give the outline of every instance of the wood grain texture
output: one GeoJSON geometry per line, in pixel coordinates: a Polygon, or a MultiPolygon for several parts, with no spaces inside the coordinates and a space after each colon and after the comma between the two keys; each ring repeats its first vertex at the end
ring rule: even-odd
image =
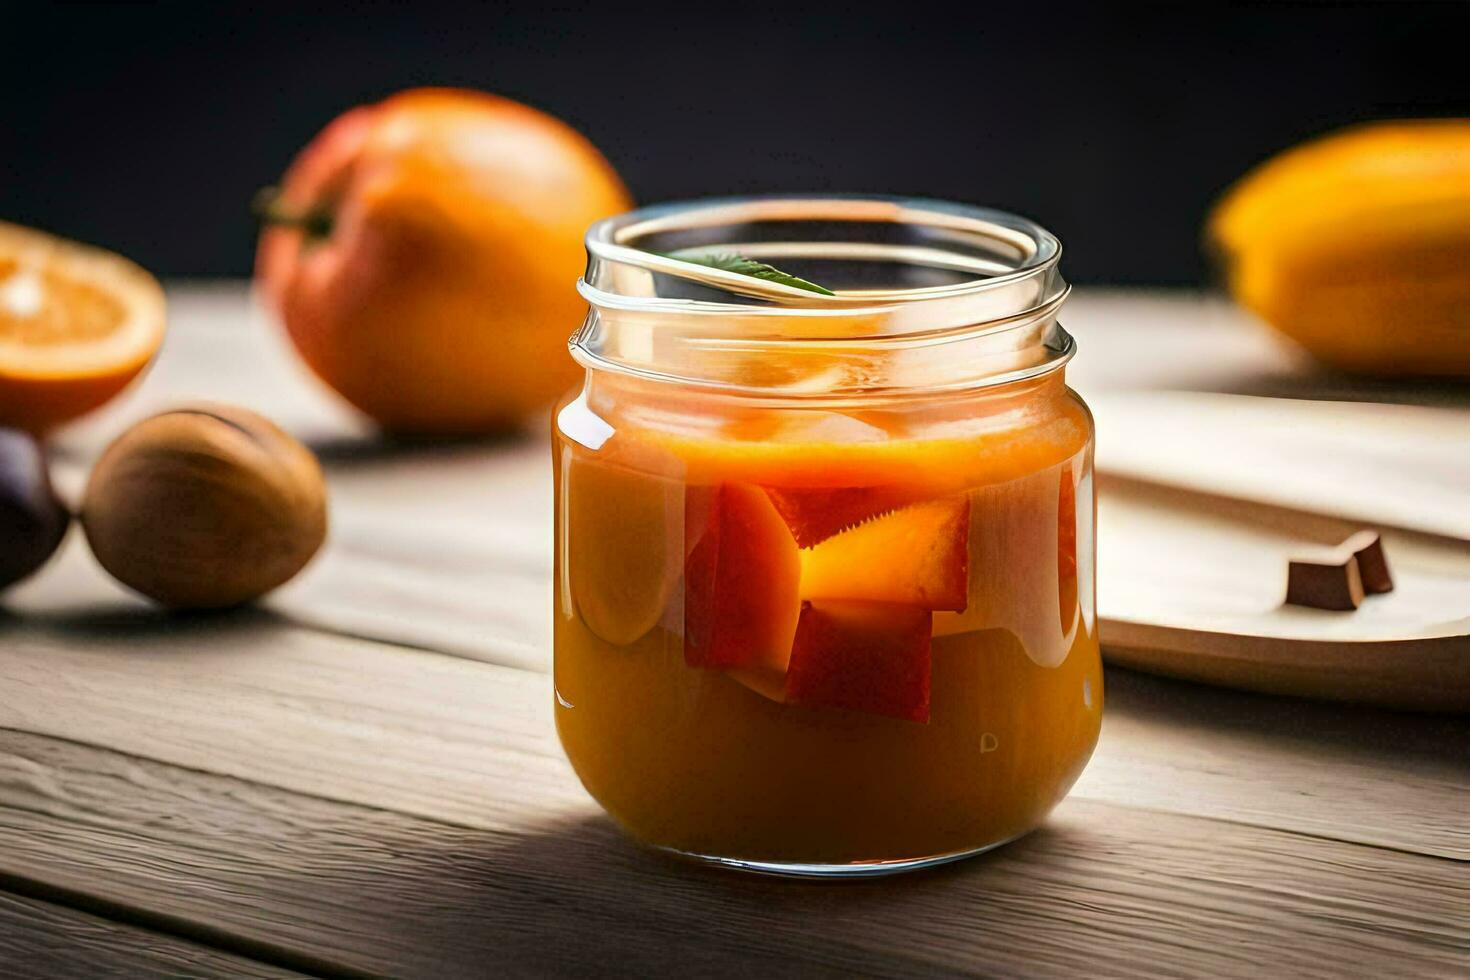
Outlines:
{"type": "Polygon", "coordinates": [[[547,808],[585,800],[562,756],[551,723],[551,684],[547,675],[346,638],[302,628],[262,610],[243,610],[230,616],[183,619],[150,612],[99,615],[90,620],[33,617],[0,626],[0,727],[47,734],[330,798],[502,829],[547,808]]]}
{"type": "Polygon", "coordinates": [[[624,977],[677,971],[696,975],[1195,976],[1294,975],[1448,976],[1470,967],[1469,885],[1459,865],[1433,858],[1080,800],[1066,803],[1042,831],[992,855],[945,870],[882,882],[820,885],[734,875],[681,864],[637,850],[592,810],[523,822],[513,834],[461,827],[335,803],[35,736],[0,732],[0,873],[44,878],[60,887],[85,887],[120,904],[190,917],[229,937],[306,952],[343,969],[417,976],[523,975],[597,973],[624,977]]]}
{"type": "Polygon", "coordinates": [[[153,977],[166,976],[200,978],[296,978],[304,975],[244,958],[233,956],[195,943],[127,925],[65,907],[0,891],[0,972],[12,980],[61,980],[153,977]]]}
{"type": "MultiPolygon", "coordinates": [[[[490,830],[515,830],[523,821],[586,812],[591,805],[571,774],[555,738],[548,676],[319,633],[259,612],[183,621],[149,614],[84,620],[33,617],[0,624],[0,727],[43,734],[334,799],[490,830]]],[[[1100,746],[1076,792],[1095,799],[1234,820],[1457,858],[1470,851],[1470,829],[1445,816],[1462,811],[1470,777],[1461,747],[1470,740],[1470,720],[1398,715],[1271,700],[1191,688],[1182,692],[1124,674],[1112,674],[1100,746]],[[1318,731],[1371,731],[1362,739],[1318,737],[1318,731]]]]}
{"type": "Polygon", "coordinates": [[[333,489],[334,525],[326,552],[302,577],[271,597],[268,607],[295,622],[323,630],[418,647],[505,666],[548,671],[551,642],[551,483],[549,449],[544,441],[521,439],[488,445],[451,446],[327,461],[333,489]]]}
{"type": "Polygon", "coordinates": [[[1470,862],[1470,827],[1465,808],[1470,795],[1470,717],[1415,714],[1258,695],[1198,686],[1111,668],[1107,671],[1103,734],[1096,754],[1072,792],[1072,796],[1291,831],[1470,862]]]}

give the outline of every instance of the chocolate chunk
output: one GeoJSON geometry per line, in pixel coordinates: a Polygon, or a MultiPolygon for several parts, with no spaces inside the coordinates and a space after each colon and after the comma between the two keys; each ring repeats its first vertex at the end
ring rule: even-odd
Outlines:
{"type": "Polygon", "coordinates": [[[1378,594],[1393,591],[1393,583],[1382,545],[1381,538],[1377,532],[1366,530],[1353,535],[1341,546],[1346,549],[1351,549],[1358,565],[1364,591],[1369,594],[1378,594]]]}
{"type": "Polygon", "coordinates": [[[1366,530],[1354,534],[1337,546],[1289,560],[1286,604],[1328,610],[1352,610],[1358,608],[1367,594],[1392,591],[1393,586],[1378,532],[1366,530]]]}
{"type": "Polygon", "coordinates": [[[1357,560],[1350,555],[1344,563],[1292,559],[1289,564],[1287,595],[1285,600],[1287,604],[1327,610],[1355,610],[1364,599],[1364,589],[1357,560]]]}

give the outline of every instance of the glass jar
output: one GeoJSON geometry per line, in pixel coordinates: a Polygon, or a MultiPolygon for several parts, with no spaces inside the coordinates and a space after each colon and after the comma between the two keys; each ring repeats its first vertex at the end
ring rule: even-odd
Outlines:
{"type": "Polygon", "coordinates": [[[1058,272],[1059,242],[1034,223],[998,212],[918,199],[808,197],[717,200],[647,208],[594,225],[588,235],[589,268],[579,287],[591,310],[570,344],[587,380],[556,412],[553,440],[556,504],[555,672],[557,731],[586,790],[633,836],[656,847],[722,864],[790,874],[873,874],[924,866],[978,853],[1027,833],[1063,797],[1090,757],[1100,727],[1102,680],[1094,610],[1093,423],[1063,378],[1075,346],[1056,318],[1069,289],[1058,272]],[[737,253],[830,288],[831,294],[705,265],[713,253],[737,253]]]}

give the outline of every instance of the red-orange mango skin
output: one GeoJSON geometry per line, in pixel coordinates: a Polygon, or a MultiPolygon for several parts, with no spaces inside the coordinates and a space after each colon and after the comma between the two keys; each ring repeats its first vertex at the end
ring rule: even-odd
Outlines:
{"type": "Polygon", "coordinates": [[[530,107],[485,93],[451,89],[416,89],[348,111],[331,123],[303,150],[284,176],[277,208],[296,212],[325,211],[332,221],[329,235],[315,240],[296,227],[266,226],[259,243],[256,272],[260,290],[309,367],[344,398],[388,430],[430,434],[469,434],[510,428],[563,393],[580,374],[565,347],[586,309],[574,286],[584,266],[583,235],[591,223],[629,208],[632,200],[617,174],[593,145],[563,122],[530,107]]]}

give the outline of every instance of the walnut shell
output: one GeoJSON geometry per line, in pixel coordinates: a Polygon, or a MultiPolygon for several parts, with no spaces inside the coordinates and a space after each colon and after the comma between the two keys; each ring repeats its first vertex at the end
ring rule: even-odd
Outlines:
{"type": "Polygon", "coordinates": [[[70,521],[70,515],[53,492],[42,449],[31,436],[14,430],[0,428],[0,590],[27,577],[47,561],[60,545],[70,521]]]}
{"type": "Polygon", "coordinates": [[[308,563],[324,541],[327,525],[325,484],[313,453],[265,418],[234,406],[206,405],[167,412],[141,422],[114,442],[96,465],[87,486],[80,519],[98,562],[122,583],[164,605],[184,609],[224,608],[250,601],[288,581],[308,563]]]}

